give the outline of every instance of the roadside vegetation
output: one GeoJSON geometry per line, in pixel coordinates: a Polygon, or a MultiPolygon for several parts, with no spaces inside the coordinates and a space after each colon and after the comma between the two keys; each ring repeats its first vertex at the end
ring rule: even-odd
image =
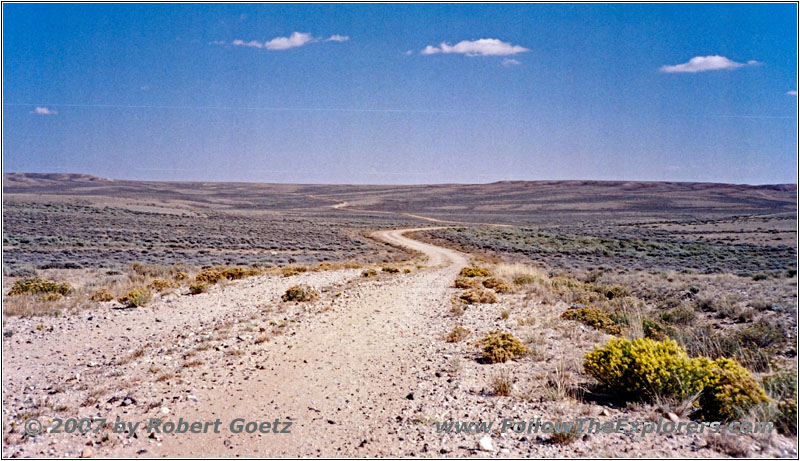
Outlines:
{"type": "Polygon", "coordinates": [[[729,274],[685,274],[673,272],[635,273],[598,269],[570,271],[550,270],[521,263],[503,263],[496,260],[462,269],[452,285],[459,292],[451,303],[451,313],[457,323],[444,340],[457,345],[471,329],[479,340],[461,347],[468,354],[471,346],[477,348],[476,364],[510,363],[516,384],[512,387],[507,372],[490,374],[486,379],[492,395],[525,399],[546,397],[555,401],[571,399],[588,404],[587,396],[606,396],[621,405],[642,406],[696,420],[770,420],[783,434],[796,434],[797,391],[794,310],[786,301],[792,292],[760,290],[754,299],[733,292],[763,281],[729,274]],[[530,367],[548,369],[540,377],[519,371],[530,367]],[[496,306],[481,301],[481,292],[492,292],[496,306]]]}

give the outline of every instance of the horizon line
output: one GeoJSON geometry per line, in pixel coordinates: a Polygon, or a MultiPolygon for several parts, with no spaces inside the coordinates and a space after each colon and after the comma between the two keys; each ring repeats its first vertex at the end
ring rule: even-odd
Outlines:
{"type": "Polygon", "coordinates": [[[404,186],[408,187],[421,186],[470,185],[487,185],[501,183],[585,182],[604,183],[657,183],[718,185],[759,187],[774,186],[798,186],[798,182],[790,183],[781,182],[771,183],[742,183],[707,181],[654,180],[626,179],[538,179],[531,180],[521,179],[504,179],[487,182],[452,182],[430,183],[339,183],[335,182],[323,183],[277,182],[237,180],[228,181],[210,180],[149,180],[117,178],[100,176],[89,173],[63,172],[45,172],[3,171],[3,179],[8,175],[56,175],[87,176],[103,180],[137,182],[164,183],[180,183],[184,184],[193,183],[244,184],[287,185],[316,186],[404,186]]]}

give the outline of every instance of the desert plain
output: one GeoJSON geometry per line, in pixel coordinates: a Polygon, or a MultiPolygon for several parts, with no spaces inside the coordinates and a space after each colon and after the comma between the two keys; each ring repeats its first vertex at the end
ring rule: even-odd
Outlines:
{"type": "Polygon", "coordinates": [[[3,457],[233,457],[796,457],[797,349],[797,192],[794,184],[756,186],[702,183],[579,181],[514,181],[469,185],[374,186],[126,181],[84,175],[7,173],[3,177],[3,457]],[[586,356],[614,341],[644,341],[675,345],[686,360],[733,360],[738,366],[722,373],[735,403],[711,409],[721,395],[684,389],[685,382],[621,393],[586,356]],[[721,417],[776,425],[770,434],[661,434],[500,431],[502,420],[577,420],[697,423],[721,417]],[[69,418],[147,423],[152,420],[223,421],[220,433],[117,433],[109,423],[97,431],[49,432],[55,421],[69,418]],[[245,421],[291,423],[291,433],[231,433],[227,424],[239,417],[245,421]],[[442,422],[495,422],[487,433],[441,431],[442,422]],[[31,418],[43,423],[44,432],[32,436],[24,430],[31,418]]]}

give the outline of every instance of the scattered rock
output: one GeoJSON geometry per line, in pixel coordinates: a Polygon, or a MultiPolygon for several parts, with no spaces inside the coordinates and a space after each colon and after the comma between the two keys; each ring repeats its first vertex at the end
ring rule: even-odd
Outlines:
{"type": "Polygon", "coordinates": [[[478,445],[480,449],[480,450],[488,452],[494,452],[495,450],[492,441],[491,436],[487,435],[485,436],[479,440],[478,445]]]}
{"type": "Polygon", "coordinates": [[[82,450],[80,458],[89,458],[93,457],[94,453],[94,452],[91,448],[87,447],[82,450]]]}

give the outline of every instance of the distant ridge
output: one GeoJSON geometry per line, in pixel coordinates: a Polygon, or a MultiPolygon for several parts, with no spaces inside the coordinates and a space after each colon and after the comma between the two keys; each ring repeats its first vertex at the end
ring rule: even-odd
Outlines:
{"type": "MultiPolygon", "coordinates": [[[[730,186],[739,188],[772,190],[777,191],[792,191],[798,189],[796,184],[786,183],[753,185],[747,184],[704,182],[664,181],[599,180],[591,180],[569,179],[567,180],[504,180],[487,183],[437,183],[413,185],[355,185],[351,186],[344,184],[303,184],[313,186],[352,187],[419,187],[442,186],[492,186],[499,185],[522,186],[561,185],[580,186],[621,187],[625,189],[636,188],[640,189],[671,185],[681,188],[689,188],[694,189],[708,187],[730,186]]],[[[282,183],[226,181],[172,181],[130,180],[101,177],[89,174],[73,173],[42,173],[10,172],[3,174],[4,186],[27,184],[31,185],[63,182],[80,183],[113,182],[148,183],[169,183],[236,184],[284,184],[282,183]]]]}

